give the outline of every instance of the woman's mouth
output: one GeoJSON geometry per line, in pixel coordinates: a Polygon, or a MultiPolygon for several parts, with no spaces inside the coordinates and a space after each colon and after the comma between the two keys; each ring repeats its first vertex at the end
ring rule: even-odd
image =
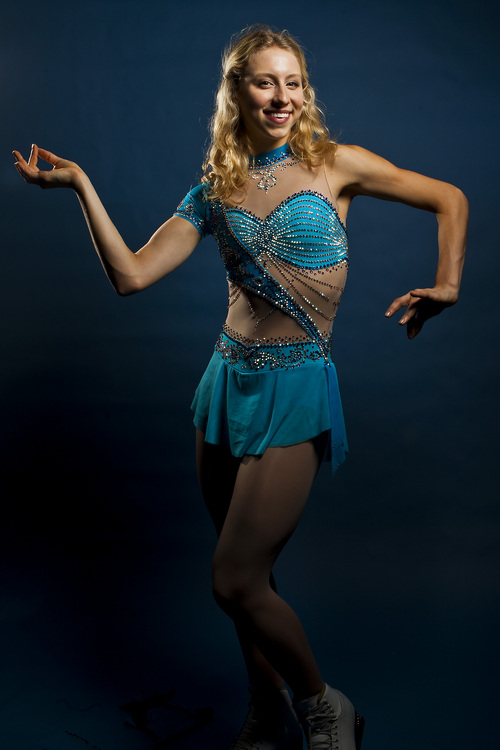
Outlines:
{"type": "Polygon", "coordinates": [[[287,122],[290,118],[292,113],[287,111],[269,111],[264,111],[265,118],[270,121],[277,124],[283,124],[287,122]]]}

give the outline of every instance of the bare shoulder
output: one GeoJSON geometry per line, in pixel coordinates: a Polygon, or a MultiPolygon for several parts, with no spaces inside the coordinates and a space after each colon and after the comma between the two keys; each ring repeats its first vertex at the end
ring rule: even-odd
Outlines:
{"type": "Polygon", "coordinates": [[[340,206],[346,214],[352,199],[361,192],[361,185],[365,182],[365,174],[375,171],[382,171],[383,167],[392,166],[382,158],[377,156],[366,149],[356,145],[338,144],[325,162],[325,166],[329,184],[340,206]]]}
{"type": "Polygon", "coordinates": [[[338,178],[343,182],[345,186],[358,182],[360,178],[368,173],[379,172],[383,172],[386,174],[392,170],[397,171],[397,168],[390,162],[365,148],[357,145],[347,144],[338,144],[337,149],[327,165],[331,173],[336,173],[338,178]]]}
{"type": "Polygon", "coordinates": [[[441,210],[444,203],[461,199],[454,194],[462,193],[457,188],[444,182],[427,177],[421,174],[398,167],[386,159],[360,146],[341,144],[337,148],[334,160],[329,166],[329,175],[334,183],[340,199],[351,200],[358,195],[364,195],[386,200],[402,202],[415,207],[436,212],[441,210]]]}
{"type": "Polygon", "coordinates": [[[366,149],[360,146],[351,144],[337,144],[333,159],[333,161],[336,165],[359,161],[368,155],[374,155],[366,149]]]}
{"type": "Polygon", "coordinates": [[[366,149],[360,146],[351,144],[342,144],[338,143],[335,148],[329,156],[327,160],[327,165],[333,168],[338,168],[351,163],[357,163],[368,157],[376,156],[366,149]]]}

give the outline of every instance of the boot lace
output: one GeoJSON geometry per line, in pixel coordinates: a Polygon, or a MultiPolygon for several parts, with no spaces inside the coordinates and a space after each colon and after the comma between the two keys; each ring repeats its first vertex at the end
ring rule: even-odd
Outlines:
{"type": "Polygon", "coordinates": [[[302,719],[303,724],[307,737],[309,750],[339,750],[338,723],[338,719],[332,707],[327,702],[322,702],[310,709],[302,719]]]}

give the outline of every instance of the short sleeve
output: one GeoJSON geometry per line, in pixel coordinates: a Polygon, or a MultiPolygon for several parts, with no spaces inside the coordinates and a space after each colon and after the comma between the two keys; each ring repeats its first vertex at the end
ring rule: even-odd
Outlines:
{"type": "Polygon", "coordinates": [[[208,197],[209,185],[205,183],[201,183],[189,192],[179,205],[173,215],[183,218],[191,222],[200,233],[202,237],[211,233],[210,220],[210,210],[208,197]]]}

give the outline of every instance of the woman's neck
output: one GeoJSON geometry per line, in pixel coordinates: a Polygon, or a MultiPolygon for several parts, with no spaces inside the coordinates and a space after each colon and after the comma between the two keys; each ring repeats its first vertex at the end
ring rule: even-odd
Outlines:
{"type": "Polygon", "coordinates": [[[268,151],[249,155],[249,163],[250,167],[256,167],[267,164],[287,158],[290,153],[289,144],[287,143],[268,151]]]}

